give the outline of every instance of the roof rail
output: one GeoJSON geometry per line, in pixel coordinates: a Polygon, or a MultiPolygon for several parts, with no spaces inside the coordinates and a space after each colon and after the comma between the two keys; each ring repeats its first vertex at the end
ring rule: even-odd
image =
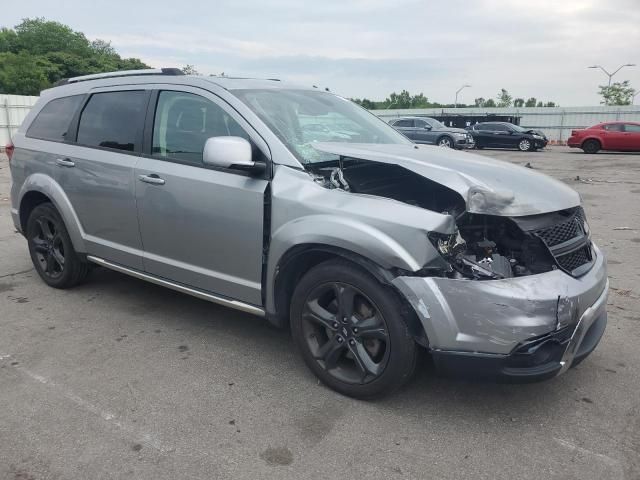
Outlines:
{"type": "Polygon", "coordinates": [[[184,75],[183,71],[177,68],[163,68],[159,69],[150,69],[128,70],[93,74],[75,77],[67,79],[63,79],[55,83],[55,86],[59,86],[67,84],[75,83],[92,80],[107,78],[111,78],[133,76],[158,75],[184,75]]]}

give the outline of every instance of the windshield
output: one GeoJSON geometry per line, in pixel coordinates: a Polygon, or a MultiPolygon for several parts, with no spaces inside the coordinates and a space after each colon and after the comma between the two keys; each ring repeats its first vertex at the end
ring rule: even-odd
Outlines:
{"type": "Polygon", "coordinates": [[[314,142],[374,143],[385,144],[407,144],[411,142],[386,123],[367,111],[348,100],[327,92],[302,90],[266,89],[264,90],[237,90],[232,92],[252,109],[281,140],[298,159],[302,164],[334,160],[339,158],[335,155],[321,152],[312,147],[314,142]]]}

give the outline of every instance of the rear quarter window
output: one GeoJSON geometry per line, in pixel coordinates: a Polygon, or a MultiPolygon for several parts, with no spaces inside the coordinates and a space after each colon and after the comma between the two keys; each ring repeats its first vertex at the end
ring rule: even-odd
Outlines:
{"type": "Polygon", "coordinates": [[[76,95],[74,96],[62,97],[50,100],[38,114],[27,130],[26,137],[55,141],[64,141],[69,126],[76,111],[79,107],[82,101],[84,95],[76,95]]]}

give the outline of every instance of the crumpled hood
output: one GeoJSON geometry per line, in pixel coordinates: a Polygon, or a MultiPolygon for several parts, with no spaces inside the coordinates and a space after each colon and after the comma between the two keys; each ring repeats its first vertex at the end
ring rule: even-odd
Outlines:
{"type": "Polygon", "coordinates": [[[536,171],[509,163],[482,156],[441,147],[403,144],[367,144],[319,142],[312,144],[316,149],[323,152],[351,158],[398,165],[455,191],[465,199],[468,212],[504,216],[523,216],[547,213],[570,208],[580,205],[579,194],[563,183],[536,171]]]}

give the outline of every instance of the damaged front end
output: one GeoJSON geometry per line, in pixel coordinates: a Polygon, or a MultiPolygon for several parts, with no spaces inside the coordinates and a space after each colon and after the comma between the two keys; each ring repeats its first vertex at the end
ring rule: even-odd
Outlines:
{"type": "Polygon", "coordinates": [[[413,307],[424,328],[436,364],[442,372],[489,376],[497,379],[538,380],[558,374],[590,353],[597,344],[606,326],[607,277],[604,256],[591,241],[589,227],[577,194],[563,184],[536,173],[532,176],[524,169],[479,157],[460,161],[460,157],[427,148],[386,146],[372,150],[368,146],[319,145],[318,150],[338,155],[339,161],[319,162],[305,167],[317,183],[328,189],[335,189],[359,195],[383,197],[451,217],[454,228],[446,231],[430,230],[427,235],[430,244],[438,255],[417,269],[399,273],[392,282],[413,307]]]}

